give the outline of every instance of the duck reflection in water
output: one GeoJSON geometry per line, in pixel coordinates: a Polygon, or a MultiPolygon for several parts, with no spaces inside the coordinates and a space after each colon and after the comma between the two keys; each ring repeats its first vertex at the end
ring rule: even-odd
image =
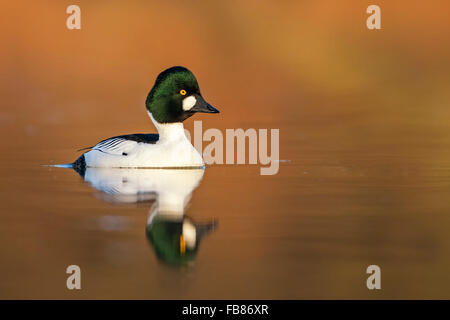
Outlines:
{"type": "Polygon", "coordinates": [[[141,204],[148,203],[150,210],[146,228],[147,239],[154,249],[158,258],[171,265],[187,265],[192,263],[196,256],[200,243],[206,235],[216,228],[217,222],[196,223],[190,218],[183,214],[193,192],[198,186],[203,177],[204,169],[130,169],[108,168],[87,168],[82,171],[77,171],[89,185],[102,192],[97,195],[100,199],[116,205],[127,204],[141,204]]]}

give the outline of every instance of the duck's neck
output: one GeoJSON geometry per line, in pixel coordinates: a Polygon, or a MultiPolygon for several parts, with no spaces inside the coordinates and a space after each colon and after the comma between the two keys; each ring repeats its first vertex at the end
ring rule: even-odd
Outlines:
{"type": "Polygon", "coordinates": [[[184,127],[182,122],[172,123],[160,123],[155,120],[150,112],[148,112],[149,116],[151,119],[159,134],[159,141],[164,141],[175,140],[181,138],[186,138],[184,127]]]}

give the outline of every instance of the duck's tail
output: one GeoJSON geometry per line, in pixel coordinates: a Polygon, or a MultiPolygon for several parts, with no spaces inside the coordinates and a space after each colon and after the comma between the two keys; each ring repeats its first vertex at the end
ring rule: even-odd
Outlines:
{"type": "Polygon", "coordinates": [[[83,178],[86,170],[86,163],[84,154],[77,159],[77,160],[71,164],[71,166],[76,172],[80,174],[83,178]]]}

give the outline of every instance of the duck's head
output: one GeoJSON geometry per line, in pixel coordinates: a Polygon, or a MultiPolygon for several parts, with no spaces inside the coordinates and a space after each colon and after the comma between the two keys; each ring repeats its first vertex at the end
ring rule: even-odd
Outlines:
{"type": "Polygon", "coordinates": [[[160,123],[172,123],[181,122],[188,118],[197,112],[210,113],[218,113],[219,111],[204,100],[202,96],[196,79],[192,72],[185,68],[180,66],[176,66],[168,69],[160,73],[157,78],[153,87],[147,97],[146,102],[146,107],[153,119],[160,123]]]}

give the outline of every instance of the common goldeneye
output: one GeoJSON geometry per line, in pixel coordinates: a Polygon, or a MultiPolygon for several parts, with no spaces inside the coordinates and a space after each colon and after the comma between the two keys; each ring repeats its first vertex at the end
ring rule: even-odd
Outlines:
{"type": "Polygon", "coordinates": [[[72,165],[76,170],[83,170],[87,167],[138,168],[204,167],[204,163],[201,154],[195,149],[186,136],[182,122],[197,112],[210,113],[218,113],[219,111],[204,100],[200,92],[197,80],[191,71],[184,67],[177,66],[168,69],[160,73],[146,99],[146,105],[147,111],[159,134],[131,134],[118,136],[106,139],[91,147],[79,150],[89,150],[79,157],[72,165]]]}

